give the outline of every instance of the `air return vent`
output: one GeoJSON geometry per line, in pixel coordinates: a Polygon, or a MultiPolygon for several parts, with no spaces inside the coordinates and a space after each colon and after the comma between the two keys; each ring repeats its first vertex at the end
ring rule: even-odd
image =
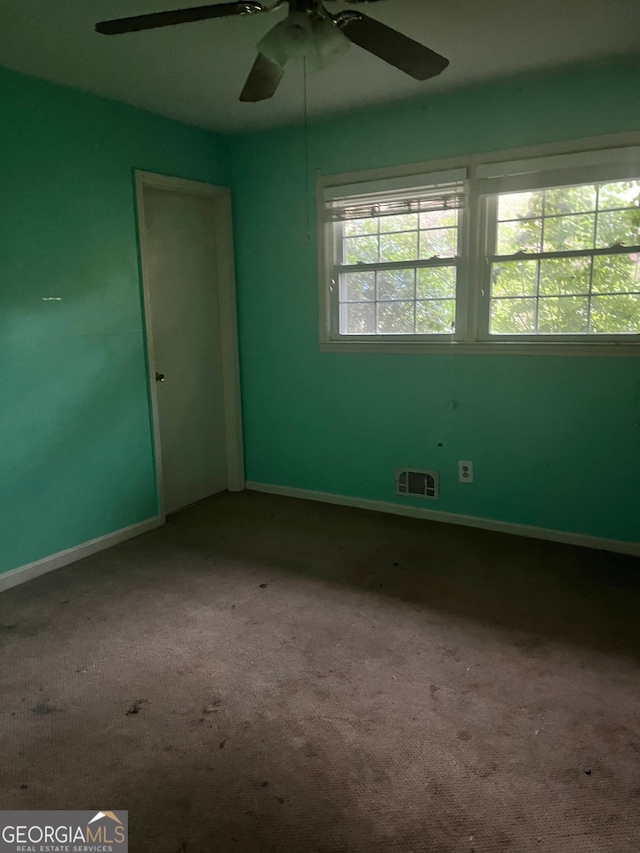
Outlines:
{"type": "Polygon", "coordinates": [[[396,471],[396,493],[399,495],[407,495],[425,498],[434,500],[439,498],[439,471],[414,469],[398,468],[396,471]]]}

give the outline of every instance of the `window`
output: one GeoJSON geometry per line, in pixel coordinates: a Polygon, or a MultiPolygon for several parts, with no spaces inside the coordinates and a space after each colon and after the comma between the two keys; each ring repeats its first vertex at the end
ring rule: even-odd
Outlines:
{"type": "Polygon", "coordinates": [[[640,181],[622,181],[593,183],[498,195],[489,202],[490,218],[488,259],[490,296],[489,331],[490,335],[602,335],[640,333],[640,181]]]}
{"type": "Polygon", "coordinates": [[[340,336],[379,337],[400,335],[423,339],[453,334],[455,328],[460,212],[464,205],[464,170],[451,173],[428,176],[428,184],[418,177],[411,180],[409,186],[403,186],[403,181],[378,182],[377,186],[368,186],[365,192],[353,196],[351,187],[329,193],[326,207],[330,224],[332,252],[331,267],[332,289],[336,296],[334,300],[334,329],[340,336]]]}
{"type": "Polygon", "coordinates": [[[322,237],[324,241],[322,344],[351,344],[395,351],[420,346],[430,351],[452,343],[462,351],[541,351],[543,345],[608,345],[627,355],[640,353],[640,150],[629,147],[558,154],[526,160],[448,161],[452,168],[413,175],[393,175],[359,183],[324,180],[322,237]]]}

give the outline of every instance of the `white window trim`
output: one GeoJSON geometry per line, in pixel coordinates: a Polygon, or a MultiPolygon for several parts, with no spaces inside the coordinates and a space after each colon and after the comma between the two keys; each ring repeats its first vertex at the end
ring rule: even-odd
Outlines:
{"type": "MultiPolygon", "coordinates": [[[[359,194],[363,197],[378,196],[384,193],[422,188],[429,189],[438,185],[458,185],[466,189],[468,170],[464,169],[440,171],[375,181],[364,184],[365,193],[362,194],[363,184],[337,186],[331,185],[323,191],[324,202],[329,203],[346,197],[354,200],[355,205],[359,194]]],[[[457,271],[456,277],[458,290],[460,286],[460,266],[466,258],[466,227],[468,219],[468,211],[464,208],[458,208],[457,239],[458,253],[454,258],[432,259],[419,259],[395,262],[362,265],[362,269],[407,268],[419,268],[437,266],[455,267],[457,271]]],[[[464,331],[460,322],[452,334],[413,334],[402,339],[423,343],[439,343],[450,340],[464,340],[464,331]]],[[[341,267],[342,249],[342,240],[335,238],[330,241],[333,254],[329,253],[330,259],[328,289],[339,286],[332,276],[341,267]]],[[[338,332],[340,323],[339,312],[340,307],[339,300],[329,298],[328,339],[333,340],[345,339],[338,332]]],[[[377,335],[357,335],[358,342],[377,343],[381,341],[392,343],[398,339],[398,335],[377,335]]],[[[328,222],[326,234],[332,226],[328,222]]],[[[456,296],[459,301],[459,289],[456,296]]]]}
{"type": "Polygon", "coordinates": [[[608,336],[591,339],[562,337],[519,336],[481,337],[478,328],[479,312],[487,310],[488,296],[482,294],[485,264],[484,255],[485,202],[487,193],[505,192],[508,188],[535,188],[536,181],[561,180],[570,172],[573,181],[578,168],[588,184],[593,168],[602,176],[603,163],[607,163],[606,179],[615,180],[630,176],[625,161],[630,152],[623,150],[636,148],[634,156],[640,156],[640,131],[570,141],[432,161],[395,167],[319,177],[317,184],[317,209],[319,257],[320,350],[324,352],[468,354],[488,354],[640,357],[640,336],[608,336]],[[327,238],[328,223],[325,216],[325,194],[351,194],[358,186],[411,183],[412,179],[423,180],[432,174],[461,168],[469,171],[468,210],[462,212],[459,235],[460,255],[458,270],[458,322],[455,334],[434,336],[375,336],[332,337],[332,307],[338,303],[330,298],[329,288],[333,266],[332,240],[327,238]]]}

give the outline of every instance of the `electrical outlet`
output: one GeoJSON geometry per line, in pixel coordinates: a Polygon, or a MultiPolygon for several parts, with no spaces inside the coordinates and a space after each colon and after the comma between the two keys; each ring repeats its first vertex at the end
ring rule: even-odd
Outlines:
{"type": "Polygon", "coordinates": [[[458,465],[459,467],[459,481],[466,483],[473,483],[473,461],[459,461],[458,465]]]}

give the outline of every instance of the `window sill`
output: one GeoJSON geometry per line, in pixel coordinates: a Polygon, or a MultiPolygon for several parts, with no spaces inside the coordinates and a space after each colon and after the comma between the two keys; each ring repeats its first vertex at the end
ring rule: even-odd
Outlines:
{"type": "Polygon", "coordinates": [[[471,342],[455,341],[438,342],[410,341],[371,341],[341,340],[339,341],[321,341],[319,347],[321,352],[330,353],[392,354],[428,354],[505,355],[614,357],[640,357],[640,343],[580,342],[528,342],[506,341],[471,342]]]}

